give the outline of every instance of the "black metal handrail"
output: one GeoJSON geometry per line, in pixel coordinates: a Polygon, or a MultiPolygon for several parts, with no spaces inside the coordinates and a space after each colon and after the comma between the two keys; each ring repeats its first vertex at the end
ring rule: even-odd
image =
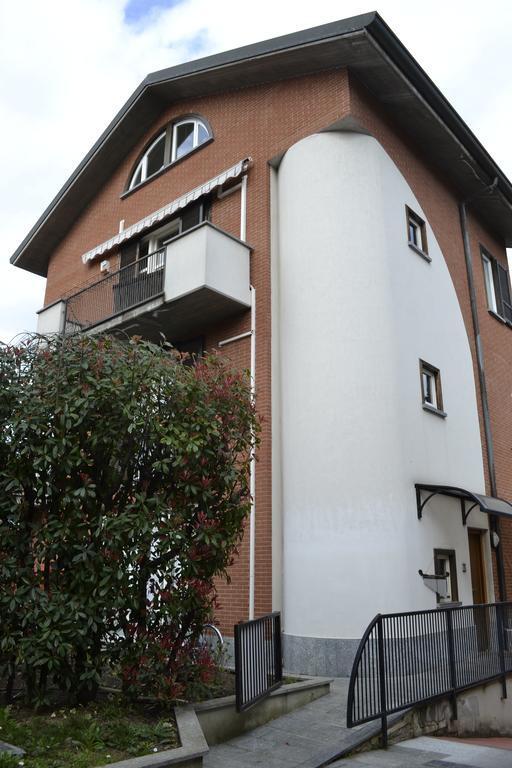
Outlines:
{"type": "Polygon", "coordinates": [[[163,292],[166,257],[166,247],[135,261],[131,264],[113,272],[97,282],[82,289],[66,299],[64,330],[65,334],[86,330],[157,296],[163,292]]]}
{"type": "Polygon", "coordinates": [[[242,712],[267,697],[270,693],[281,685],[283,674],[282,669],[281,628],[280,613],[275,612],[250,621],[237,623],[234,628],[235,652],[235,676],[236,708],[238,712],[242,712]]]}
{"type": "Polygon", "coordinates": [[[506,698],[506,674],[512,672],[512,602],[454,607],[383,615],[377,615],[367,628],[357,650],[350,678],[347,707],[347,726],[351,727],[380,718],[382,722],[382,741],[387,744],[387,716],[415,705],[425,703],[447,695],[451,697],[455,719],[457,715],[456,693],[486,682],[501,678],[503,694],[506,698]]]}

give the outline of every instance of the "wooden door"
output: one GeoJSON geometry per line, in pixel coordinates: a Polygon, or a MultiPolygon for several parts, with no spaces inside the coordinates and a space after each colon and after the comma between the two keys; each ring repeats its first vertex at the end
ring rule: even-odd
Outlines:
{"type": "Polygon", "coordinates": [[[485,573],[482,542],[484,532],[476,529],[468,529],[470,564],[473,604],[481,604],[487,602],[487,597],[485,573]]]}
{"type": "MultiPolygon", "coordinates": [[[[470,567],[472,587],[473,604],[477,605],[487,603],[485,572],[483,552],[483,536],[485,532],[474,529],[469,529],[468,531],[470,562],[470,567]]],[[[476,608],[473,610],[476,633],[476,639],[478,650],[483,651],[487,650],[489,645],[489,636],[486,610],[483,608],[476,608]]]]}

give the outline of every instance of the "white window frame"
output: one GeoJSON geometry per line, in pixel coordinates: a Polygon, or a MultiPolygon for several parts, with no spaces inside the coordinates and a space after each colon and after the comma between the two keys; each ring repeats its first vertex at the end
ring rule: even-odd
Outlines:
{"type": "Polygon", "coordinates": [[[205,143],[212,138],[212,133],[205,121],[198,117],[191,116],[183,118],[174,123],[168,124],[154,139],[144,153],[137,164],[131,176],[127,192],[137,188],[148,179],[154,176],[174,162],[180,160],[198,147],[205,143]],[[193,145],[190,150],[178,158],[176,137],[178,127],[187,124],[194,124],[193,139],[193,145]],[[147,172],[148,156],[156,144],[164,138],[164,158],[162,167],[149,176],[147,172]],[[199,129],[200,125],[204,130],[208,137],[203,141],[199,141],[199,129]],[[140,170],[141,177],[139,181],[135,181],[140,170]]]}
{"type": "Polygon", "coordinates": [[[146,266],[139,268],[139,274],[148,274],[163,268],[165,264],[165,255],[161,253],[172,239],[181,233],[182,229],[182,221],[180,217],[154,231],[149,235],[141,240],[139,244],[139,250],[142,243],[148,243],[148,255],[140,257],[137,253],[137,260],[147,259],[146,266]],[[158,244],[164,237],[165,239],[159,248],[158,244]]]}
{"type": "Polygon", "coordinates": [[[413,250],[430,262],[431,258],[428,253],[428,241],[427,237],[426,224],[425,220],[406,204],[405,208],[406,212],[407,234],[408,244],[413,250]],[[411,239],[411,228],[414,233],[414,237],[411,239]]]}
{"type": "Polygon", "coordinates": [[[495,284],[493,270],[493,266],[490,258],[483,252],[481,253],[484,272],[484,279],[487,297],[488,309],[497,314],[497,305],[495,284]]]}
{"type": "MultiPolygon", "coordinates": [[[[162,140],[166,141],[167,129],[159,134],[146,150],[143,156],[137,165],[133,173],[130,181],[129,190],[133,189],[143,183],[148,178],[147,171],[148,156],[154,147],[162,140]],[[141,179],[136,184],[135,181],[140,168],[141,170],[141,179]]],[[[166,166],[165,145],[164,143],[164,160],[162,168],[166,166]]]]}
{"type": "Polygon", "coordinates": [[[420,374],[421,396],[422,404],[425,409],[429,410],[445,417],[441,377],[441,371],[437,368],[424,360],[420,359],[420,374]],[[427,377],[429,381],[432,400],[427,400],[427,388],[424,382],[427,377]]]}
{"type": "Polygon", "coordinates": [[[200,146],[199,139],[199,126],[202,126],[206,132],[209,138],[211,137],[209,129],[201,119],[194,117],[188,117],[190,118],[185,118],[173,124],[172,141],[172,147],[171,162],[173,162],[184,157],[199,146],[200,146]],[[194,124],[193,139],[193,144],[191,149],[183,155],[178,158],[177,155],[177,131],[180,126],[186,125],[187,124],[194,124]]]}

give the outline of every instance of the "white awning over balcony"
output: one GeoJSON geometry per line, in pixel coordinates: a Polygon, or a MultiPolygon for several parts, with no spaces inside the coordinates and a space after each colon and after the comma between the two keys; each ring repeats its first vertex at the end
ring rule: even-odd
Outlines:
{"type": "Polygon", "coordinates": [[[248,168],[252,158],[248,157],[204,183],[152,213],[82,255],[83,264],[117,247],[126,241],[150,229],[157,224],[171,217],[179,210],[221,186],[229,180],[238,178],[248,168]]]}

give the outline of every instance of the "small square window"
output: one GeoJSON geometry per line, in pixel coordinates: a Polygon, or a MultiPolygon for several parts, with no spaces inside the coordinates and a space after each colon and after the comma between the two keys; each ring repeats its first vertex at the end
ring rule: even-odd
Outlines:
{"type": "Polygon", "coordinates": [[[428,248],[425,221],[415,213],[407,206],[406,207],[407,233],[409,246],[426,258],[430,261],[430,257],[428,255],[428,248]]]}
{"type": "Polygon", "coordinates": [[[421,385],[422,403],[425,409],[433,411],[443,416],[446,416],[443,409],[443,405],[440,370],[420,359],[420,373],[421,385]]]}
{"type": "Polygon", "coordinates": [[[437,594],[437,603],[440,605],[450,603],[458,602],[458,591],[455,550],[450,550],[434,549],[434,569],[436,575],[447,578],[447,593],[446,597],[437,594]]]}

